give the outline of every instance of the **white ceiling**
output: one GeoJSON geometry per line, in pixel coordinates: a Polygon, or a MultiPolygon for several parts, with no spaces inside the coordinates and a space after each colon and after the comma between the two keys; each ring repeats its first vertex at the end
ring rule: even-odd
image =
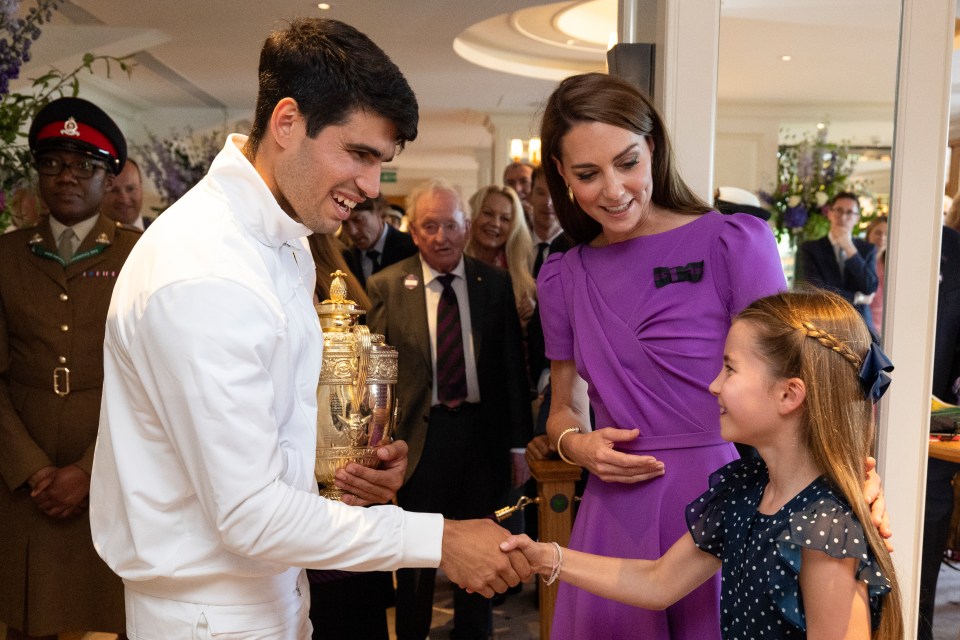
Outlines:
{"type": "MultiPolygon", "coordinates": [[[[81,94],[101,103],[123,123],[132,141],[143,141],[147,130],[163,135],[173,128],[203,130],[250,118],[256,94],[256,70],[260,46],[269,31],[291,17],[317,15],[340,19],[359,28],[377,42],[404,72],[418,96],[422,117],[420,138],[403,153],[407,158],[490,148],[491,136],[485,125],[490,114],[527,115],[533,123],[537,109],[554,86],[554,81],[519,76],[471,64],[453,52],[453,40],[477,22],[490,21],[496,28],[485,32],[488,47],[508,54],[517,50],[558,57],[558,46],[523,37],[533,19],[537,28],[554,31],[560,12],[579,2],[545,3],[528,0],[335,0],[331,11],[320,12],[310,0],[67,0],[34,48],[34,61],[23,70],[24,78],[39,74],[50,64],[71,69],[86,50],[118,56],[134,55],[138,65],[131,78],[115,72],[109,80],[101,73],[83,79],[81,94]]],[[[795,114],[808,109],[813,120],[831,111],[854,115],[858,108],[893,113],[899,15],[899,0],[722,0],[718,99],[722,107],[785,105],[795,114]],[[794,59],[784,63],[779,57],[789,54],[794,59]]],[[[578,65],[590,65],[591,55],[602,70],[604,53],[580,49],[578,65]]]]}

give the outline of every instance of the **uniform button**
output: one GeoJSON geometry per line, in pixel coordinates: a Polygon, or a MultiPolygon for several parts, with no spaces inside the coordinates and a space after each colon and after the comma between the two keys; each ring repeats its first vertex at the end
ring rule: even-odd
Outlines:
{"type": "Polygon", "coordinates": [[[69,300],[69,296],[65,293],[61,293],[58,298],[62,301],[67,301],[69,300]]]}
{"type": "Polygon", "coordinates": [[[60,356],[58,359],[58,360],[60,364],[64,364],[67,362],[67,358],[64,356],[60,356]]]}
{"type": "Polygon", "coordinates": [[[69,331],[69,327],[67,324],[63,324],[60,326],[60,330],[63,332],[67,332],[69,331]]]}

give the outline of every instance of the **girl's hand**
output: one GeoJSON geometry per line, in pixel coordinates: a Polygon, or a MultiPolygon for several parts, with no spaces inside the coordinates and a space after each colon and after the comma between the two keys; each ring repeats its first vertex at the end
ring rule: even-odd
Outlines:
{"type": "Polygon", "coordinates": [[[613,428],[602,428],[588,433],[569,433],[563,437],[561,445],[565,456],[585,468],[605,482],[635,483],[652,479],[664,474],[664,463],[651,456],[636,455],[615,451],[614,446],[618,443],[634,440],[639,434],[639,429],[628,430],[613,428]]]}
{"type": "Polygon", "coordinates": [[[518,550],[523,554],[534,573],[547,577],[552,573],[555,551],[551,544],[534,542],[525,534],[512,535],[499,544],[502,552],[509,552],[513,550],[518,550]]]}

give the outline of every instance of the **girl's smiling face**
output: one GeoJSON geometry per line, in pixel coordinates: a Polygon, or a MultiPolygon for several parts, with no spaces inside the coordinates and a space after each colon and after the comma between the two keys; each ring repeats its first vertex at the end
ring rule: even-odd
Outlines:
{"type": "Polygon", "coordinates": [[[783,419],[779,411],[779,380],[772,375],[768,363],[759,356],[755,335],[755,328],[749,321],[739,320],[733,323],[727,337],[723,357],[724,363],[720,372],[710,385],[709,390],[719,400],[721,435],[725,440],[747,444],[758,448],[767,442],[772,435],[780,435],[783,419]]]}

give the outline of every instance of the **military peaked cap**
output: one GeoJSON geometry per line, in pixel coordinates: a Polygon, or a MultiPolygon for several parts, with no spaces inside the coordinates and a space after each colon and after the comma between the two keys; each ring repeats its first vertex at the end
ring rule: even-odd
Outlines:
{"type": "Polygon", "coordinates": [[[116,123],[101,109],[92,103],[80,98],[66,97],[52,101],[40,110],[30,128],[28,138],[29,146],[34,156],[47,149],[60,148],[77,151],[105,161],[110,169],[115,175],[120,173],[127,158],[127,148],[125,138],[116,123]]]}

